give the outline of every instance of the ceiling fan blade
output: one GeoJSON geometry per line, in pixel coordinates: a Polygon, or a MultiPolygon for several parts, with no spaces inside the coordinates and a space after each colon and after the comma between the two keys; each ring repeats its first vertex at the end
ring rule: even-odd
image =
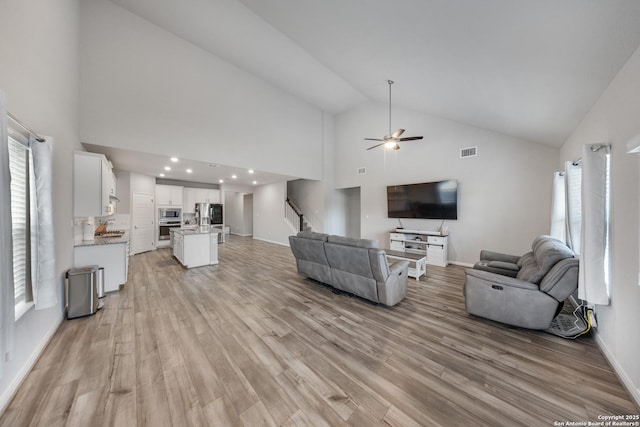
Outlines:
{"type": "Polygon", "coordinates": [[[408,141],[419,140],[423,139],[423,136],[414,136],[416,137],[411,137],[399,138],[399,141],[408,141]]]}
{"type": "Polygon", "coordinates": [[[364,138],[364,140],[373,141],[383,141],[383,139],[373,138],[364,138]]]}
{"type": "Polygon", "coordinates": [[[366,149],[366,150],[370,150],[374,148],[378,147],[385,144],[385,142],[382,142],[382,143],[375,145],[366,149]]]}
{"type": "Polygon", "coordinates": [[[406,131],[403,129],[398,129],[390,136],[393,138],[398,138],[406,131]]]}

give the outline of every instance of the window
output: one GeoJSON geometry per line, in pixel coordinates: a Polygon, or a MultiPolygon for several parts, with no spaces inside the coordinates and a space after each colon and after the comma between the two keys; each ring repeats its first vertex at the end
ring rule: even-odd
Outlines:
{"type": "Polygon", "coordinates": [[[9,161],[11,180],[11,202],[12,224],[13,254],[13,265],[16,320],[30,308],[32,300],[31,287],[31,255],[30,208],[31,182],[30,151],[25,144],[21,143],[18,136],[14,137],[10,135],[8,141],[9,161]]]}

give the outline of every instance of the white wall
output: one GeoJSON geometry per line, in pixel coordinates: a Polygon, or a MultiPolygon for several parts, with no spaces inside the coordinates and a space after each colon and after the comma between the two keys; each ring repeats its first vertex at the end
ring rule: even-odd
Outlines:
{"type": "Polygon", "coordinates": [[[252,222],[253,218],[252,199],[252,194],[247,194],[238,192],[224,191],[225,203],[224,207],[225,211],[225,226],[228,226],[231,234],[235,234],[243,236],[248,236],[252,234],[252,222]]]}
{"type": "MultiPolygon", "coordinates": [[[[387,218],[386,185],[405,184],[454,179],[459,182],[458,205],[458,220],[445,222],[450,231],[449,260],[462,263],[472,263],[477,260],[481,249],[492,249],[520,255],[528,250],[535,235],[548,234],[552,176],[559,149],[531,143],[483,129],[411,111],[394,108],[392,131],[401,126],[406,129],[405,136],[424,135],[424,140],[401,143],[401,150],[388,150],[381,147],[367,151],[372,141],[362,141],[366,137],[381,137],[387,133],[388,106],[383,104],[371,104],[339,115],[336,119],[336,188],[361,187],[361,232],[363,238],[378,239],[382,247],[388,245],[388,232],[399,224],[397,220],[387,218]],[[459,149],[478,145],[478,157],[459,159],[459,149]],[[366,175],[357,175],[358,167],[367,167],[366,175]]],[[[441,220],[414,220],[401,220],[406,229],[438,230],[441,220]]]]}
{"type": "Polygon", "coordinates": [[[116,212],[120,214],[131,214],[131,173],[126,171],[114,170],[114,174],[116,177],[116,196],[118,197],[119,201],[116,206],[116,212]]]}
{"type": "Polygon", "coordinates": [[[286,221],[284,215],[284,206],[286,198],[286,190],[287,184],[284,180],[283,182],[259,186],[254,189],[253,198],[253,235],[255,239],[276,243],[289,246],[288,237],[295,233],[286,221]]]}
{"type": "Polygon", "coordinates": [[[245,227],[243,231],[245,235],[253,235],[253,194],[244,194],[244,227],[245,227]]]}
{"type": "Polygon", "coordinates": [[[15,340],[11,361],[4,362],[4,374],[0,381],[0,411],[4,408],[11,394],[63,318],[63,273],[72,266],[73,237],[72,218],[72,150],[82,150],[78,134],[78,30],[79,8],[77,0],[62,0],[53,2],[46,0],[6,0],[1,2],[0,29],[0,89],[7,94],[9,111],[38,133],[54,137],[53,163],[54,220],[56,247],[56,264],[59,280],[59,304],[54,308],[38,311],[30,310],[16,323],[15,340]]]}
{"type": "Polygon", "coordinates": [[[346,212],[345,237],[361,238],[361,206],[360,187],[352,188],[340,190],[344,192],[346,200],[346,212]]]}
{"type": "Polygon", "coordinates": [[[83,0],[81,12],[81,135],[83,142],[217,163],[312,179],[322,179],[322,163],[317,161],[322,155],[322,111],[272,86],[238,68],[106,0],[83,0]]]}
{"type": "Polygon", "coordinates": [[[131,193],[137,192],[144,193],[148,193],[155,194],[155,187],[156,181],[155,177],[145,175],[136,173],[130,173],[130,185],[131,193]]]}
{"type": "Polygon", "coordinates": [[[640,133],[640,122],[638,114],[640,110],[640,49],[635,52],[588,114],[562,147],[560,155],[561,162],[580,158],[583,144],[608,142],[612,144],[611,157],[611,239],[610,243],[612,267],[611,302],[610,306],[596,306],[596,313],[598,321],[597,336],[599,342],[623,381],[633,393],[636,403],[640,406],[640,365],[638,361],[640,346],[637,329],[640,324],[640,311],[637,306],[640,301],[639,271],[640,245],[640,155],[626,153],[626,142],[632,137],[640,133]]]}

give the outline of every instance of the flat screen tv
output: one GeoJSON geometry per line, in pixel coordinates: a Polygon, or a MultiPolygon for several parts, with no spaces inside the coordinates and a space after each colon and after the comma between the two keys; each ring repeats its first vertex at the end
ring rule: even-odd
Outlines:
{"type": "Polygon", "coordinates": [[[403,185],[387,186],[388,218],[448,219],[457,220],[457,180],[447,180],[443,181],[403,185]]]}

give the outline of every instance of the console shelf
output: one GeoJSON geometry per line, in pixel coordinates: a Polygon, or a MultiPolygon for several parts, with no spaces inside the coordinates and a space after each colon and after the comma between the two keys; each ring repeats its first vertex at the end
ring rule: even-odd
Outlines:
{"type": "Polygon", "coordinates": [[[416,230],[397,229],[390,232],[389,241],[390,239],[390,249],[396,251],[400,251],[426,255],[426,260],[427,264],[442,266],[448,265],[448,236],[442,236],[436,232],[416,230]]]}

